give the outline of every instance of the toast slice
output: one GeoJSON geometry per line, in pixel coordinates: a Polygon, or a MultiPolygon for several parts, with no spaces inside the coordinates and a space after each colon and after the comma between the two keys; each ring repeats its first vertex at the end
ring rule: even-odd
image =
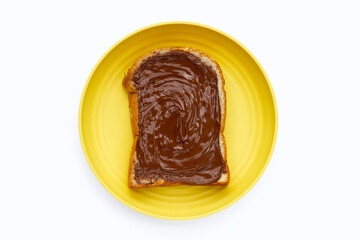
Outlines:
{"type": "Polygon", "coordinates": [[[225,81],[219,64],[208,55],[196,49],[179,47],[168,47],[153,50],[140,57],[129,69],[123,80],[123,84],[129,94],[129,104],[132,130],[134,139],[130,157],[128,185],[131,189],[163,186],[190,185],[221,186],[227,185],[230,179],[229,168],[227,162],[224,132],[226,109],[226,96],[224,88],[225,81]]]}

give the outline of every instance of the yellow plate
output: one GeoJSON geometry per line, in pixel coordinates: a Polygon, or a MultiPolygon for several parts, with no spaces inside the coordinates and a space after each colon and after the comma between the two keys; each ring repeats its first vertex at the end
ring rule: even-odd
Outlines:
{"type": "Polygon", "coordinates": [[[106,52],[93,69],[88,79],[82,95],[79,114],[79,129],[82,146],[87,160],[92,170],[100,182],[113,196],[126,205],[135,210],[154,217],[177,220],[192,219],[207,216],[222,210],[237,201],[251,189],[263,173],[269,161],[274,148],[277,132],[277,109],[274,94],[267,76],[257,60],[245,47],[232,37],[214,28],[196,23],[182,22],[169,22],[152,25],[138,30],[122,39],[106,52]],[[207,53],[219,63],[223,71],[225,79],[225,88],[227,95],[227,112],[225,128],[225,134],[231,179],[229,185],[225,187],[182,186],[134,190],[130,190],[127,185],[130,152],[133,141],[130,122],[127,93],[121,84],[124,74],[137,58],[156,47],[179,46],[197,48],[207,53]]]}

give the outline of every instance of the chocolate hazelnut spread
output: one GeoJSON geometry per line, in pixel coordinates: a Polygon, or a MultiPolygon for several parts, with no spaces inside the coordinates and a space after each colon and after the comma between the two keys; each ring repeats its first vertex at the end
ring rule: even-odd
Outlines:
{"type": "Polygon", "coordinates": [[[221,125],[221,114],[218,85],[218,79],[216,73],[196,56],[190,53],[178,50],[162,54],[149,56],[141,62],[132,77],[132,82],[138,92],[138,120],[139,134],[136,146],[136,157],[138,162],[135,166],[135,180],[144,179],[154,180],[161,178],[169,182],[177,182],[199,185],[214,183],[220,179],[222,173],[226,173],[226,166],[222,156],[219,139],[219,133],[221,125]]]}

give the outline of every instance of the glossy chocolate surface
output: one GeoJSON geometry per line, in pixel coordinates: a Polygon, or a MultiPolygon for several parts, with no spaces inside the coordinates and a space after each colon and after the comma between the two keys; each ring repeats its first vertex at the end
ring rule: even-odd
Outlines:
{"type": "Polygon", "coordinates": [[[208,66],[201,62],[199,58],[190,53],[178,50],[163,54],[151,56],[145,59],[135,71],[132,77],[132,81],[138,93],[139,135],[136,147],[136,155],[138,162],[135,166],[135,180],[147,179],[151,182],[161,177],[170,182],[179,182],[189,184],[210,184],[218,181],[222,173],[226,173],[226,167],[221,152],[219,140],[219,133],[221,125],[221,113],[218,89],[218,81],[216,73],[208,66]]]}

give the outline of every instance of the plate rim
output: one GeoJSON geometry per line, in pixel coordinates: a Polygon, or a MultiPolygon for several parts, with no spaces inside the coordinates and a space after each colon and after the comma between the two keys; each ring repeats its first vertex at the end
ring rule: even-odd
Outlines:
{"type": "Polygon", "coordinates": [[[138,29],[132,32],[119,40],[106,51],[96,63],[86,81],[81,97],[78,116],[78,125],[81,144],[87,162],[96,178],[109,193],[119,201],[128,207],[136,211],[149,216],[169,220],[188,220],[200,218],[208,216],[221,211],[227,208],[237,202],[251,190],[259,180],[265,171],[269,163],[274,151],[276,143],[278,131],[278,110],[274,90],[266,73],[259,61],[255,57],[245,46],[236,39],[228,34],[218,29],[211,26],[199,23],[186,21],[167,21],[149,25],[138,29]],[[164,25],[190,25],[209,29],[218,33],[232,40],[244,50],[255,62],[260,69],[266,80],[273,100],[275,121],[274,124],[274,134],[271,148],[267,159],[263,167],[255,179],[244,192],[228,203],[214,210],[201,214],[189,216],[181,217],[166,216],[153,213],[137,207],[119,197],[105,184],[103,180],[97,172],[91,162],[85,146],[84,138],[82,132],[82,112],[84,100],[87,89],[95,71],[107,55],[116,47],[124,41],[134,35],[140,32],[152,28],[164,25]]]}

